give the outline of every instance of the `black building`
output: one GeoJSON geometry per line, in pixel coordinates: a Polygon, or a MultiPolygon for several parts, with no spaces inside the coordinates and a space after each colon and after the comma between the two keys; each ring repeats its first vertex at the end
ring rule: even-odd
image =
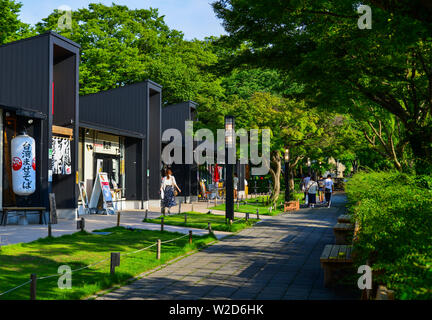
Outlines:
{"type": "Polygon", "coordinates": [[[0,180],[2,192],[1,207],[12,206],[43,206],[49,208],[48,194],[52,191],[56,194],[57,207],[59,216],[67,216],[74,217],[77,205],[77,199],[76,176],[77,168],[79,84],[79,45],[53,32],[48,33],[0,46],[0,80],[1,152],[2,176],[0,180]],[[24,128],[36,141],[36,192],[27,198],[15,195],[12,190],[10,147],[11,139],[19,134],[24,128]],[[70,153],[67,174],[54,174],[52,156],[53,136],[69,140],[70,153]]]}
{"type": "MultiPolygon", "coordinates": [[[[182,150],[182,164],[173,164],[169,166],[172,170],[178,184],[182,191],[179,195],[181,197],[185,197],[185,201],[193,201],[197,200],[199,192],[199,182],[198,167],[195,163],[191,164],[185,164],[185,125],[186,121],[197,121],[197,103],[190,101],[168,106],[162,108],[162,132],[168,129],[178,129],[182,135],[182,146],[180,146],[182,150]]],[[[168,141],[162,141],[162,149],[170,142],[168,141]]],[[[194,148],[196,147],[197,143],[194,143],[194,148]]]]}
{"type": "MultiPolygon", "coordinates": [[[[87,194],[90,196],[97,170],[108,172],[111,183],[111,187],[118,190],[120,203],[119,209],[141,209],[146,207],[146,202],[160,199],[161,141],[161,102],[162,90],[161,86],[147,79],[147,81],[80,97],[80,135],[79,158],[80,165],[79,180],[85,182],[87,194]]],[[[159,205],[159,201],[154,203],[159,205]]]]}

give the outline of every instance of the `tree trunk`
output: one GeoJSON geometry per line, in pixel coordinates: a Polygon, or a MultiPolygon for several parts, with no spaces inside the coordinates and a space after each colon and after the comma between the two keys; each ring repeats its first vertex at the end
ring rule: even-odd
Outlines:
{"type": "Polygon", "coordinates": [[[278,151],[273,151],[271,157],[271,166],[270,171],[272,178],[273,183],[273,187],[272,194],[270,198],[270,205],[273,206],[276,204],[280,193],[280,189],[281,167],[281,159],[280,152],[278,151]]]}
{"type": "Polygon", "coordinates": [[[432,174],[432,163],[430,146],[431,144],[431,138],[428,133],[421,131],[421,127],[420,130],[415,132],[411,131],[408,137],[412,151],[414,155],[415,169],[417,174],[424,174],[428,175],[432,174]]]}

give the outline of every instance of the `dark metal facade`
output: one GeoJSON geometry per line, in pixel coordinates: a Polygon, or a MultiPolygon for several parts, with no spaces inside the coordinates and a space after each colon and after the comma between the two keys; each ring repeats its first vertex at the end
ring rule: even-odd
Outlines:
{"type": "MultiPolygon", "coordinates": [[[[56,193],[57,209],[72,209],[77,207],[77,191],[75,177],[75,173],[77,169],[78,126],[79,84],[79,45],[53,32],[49,32],[41,35],[0,46],[0,108],[14,113],[21,119],[33,119],[34,123],[27,128],[33,135],[37,143],[36,156],[37,165],[36,176],[38,180],[36,194],[25,201],[25,205],[42,205],[49,208],[48,193],[52,191],[56,193]],[[72,162],[72,175],[61,177],[53,177],[51,184],[49,171],[52,166],[48,155],[52,145],[52,125],[67,127],[74,130],[73,140],[71,144],[72,162]]],[[[17,204],[21,204],[23,200],[18,197],[17,204]]]]}
{"type": "Polygon", "coordinates": [[[125,148],[126,200],[150,200],[159,199],[161,156],[161,104],[162,90],[161,86],[151,81],[147,81],[80,97],[80,127],[102,131],[113,134],[126,137],[125,148]]]}

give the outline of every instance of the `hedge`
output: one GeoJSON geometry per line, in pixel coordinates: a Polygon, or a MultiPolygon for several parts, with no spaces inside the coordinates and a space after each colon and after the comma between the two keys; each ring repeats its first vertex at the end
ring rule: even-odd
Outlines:
{"type": "Polygon", "coordinates": [[[360,173],[354,176],[348,183],[346,189],[351,213],[360,226],[358,237],[354,244],[354,261],[356,265],[363,265],[368,259],[371,264],[373,271],[373,280],[375,284],[382,284],[395,291],[395,298],[400,299],[432,299],[432,178],[428,176],[412,176],[396,172],[376,172],[372,173],[360,173]]]}

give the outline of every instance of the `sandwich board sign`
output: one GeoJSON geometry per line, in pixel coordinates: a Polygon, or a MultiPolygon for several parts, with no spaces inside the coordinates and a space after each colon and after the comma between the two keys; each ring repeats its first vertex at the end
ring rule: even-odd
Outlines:
{"type": "Polygon", "coordinates": [[[81,204],[79,208],[79,216],[81,215],[88,214],[90,213],[87,194],[85,187],[85,183],[83,182],[79,182],[79,188],[81,199],[81,204]]]}
{"type": "Polygon", "coordinates": [[[101,192],[103,197],[104,208],[108,214],[115,214],[115,208],[114,208],[112,195],[111,193],[109,181],[107,173],[103,172],[98,172],[95,183],[93,189],[89,205],[89,209],[97,209],[97,206],[101,192]]]}

